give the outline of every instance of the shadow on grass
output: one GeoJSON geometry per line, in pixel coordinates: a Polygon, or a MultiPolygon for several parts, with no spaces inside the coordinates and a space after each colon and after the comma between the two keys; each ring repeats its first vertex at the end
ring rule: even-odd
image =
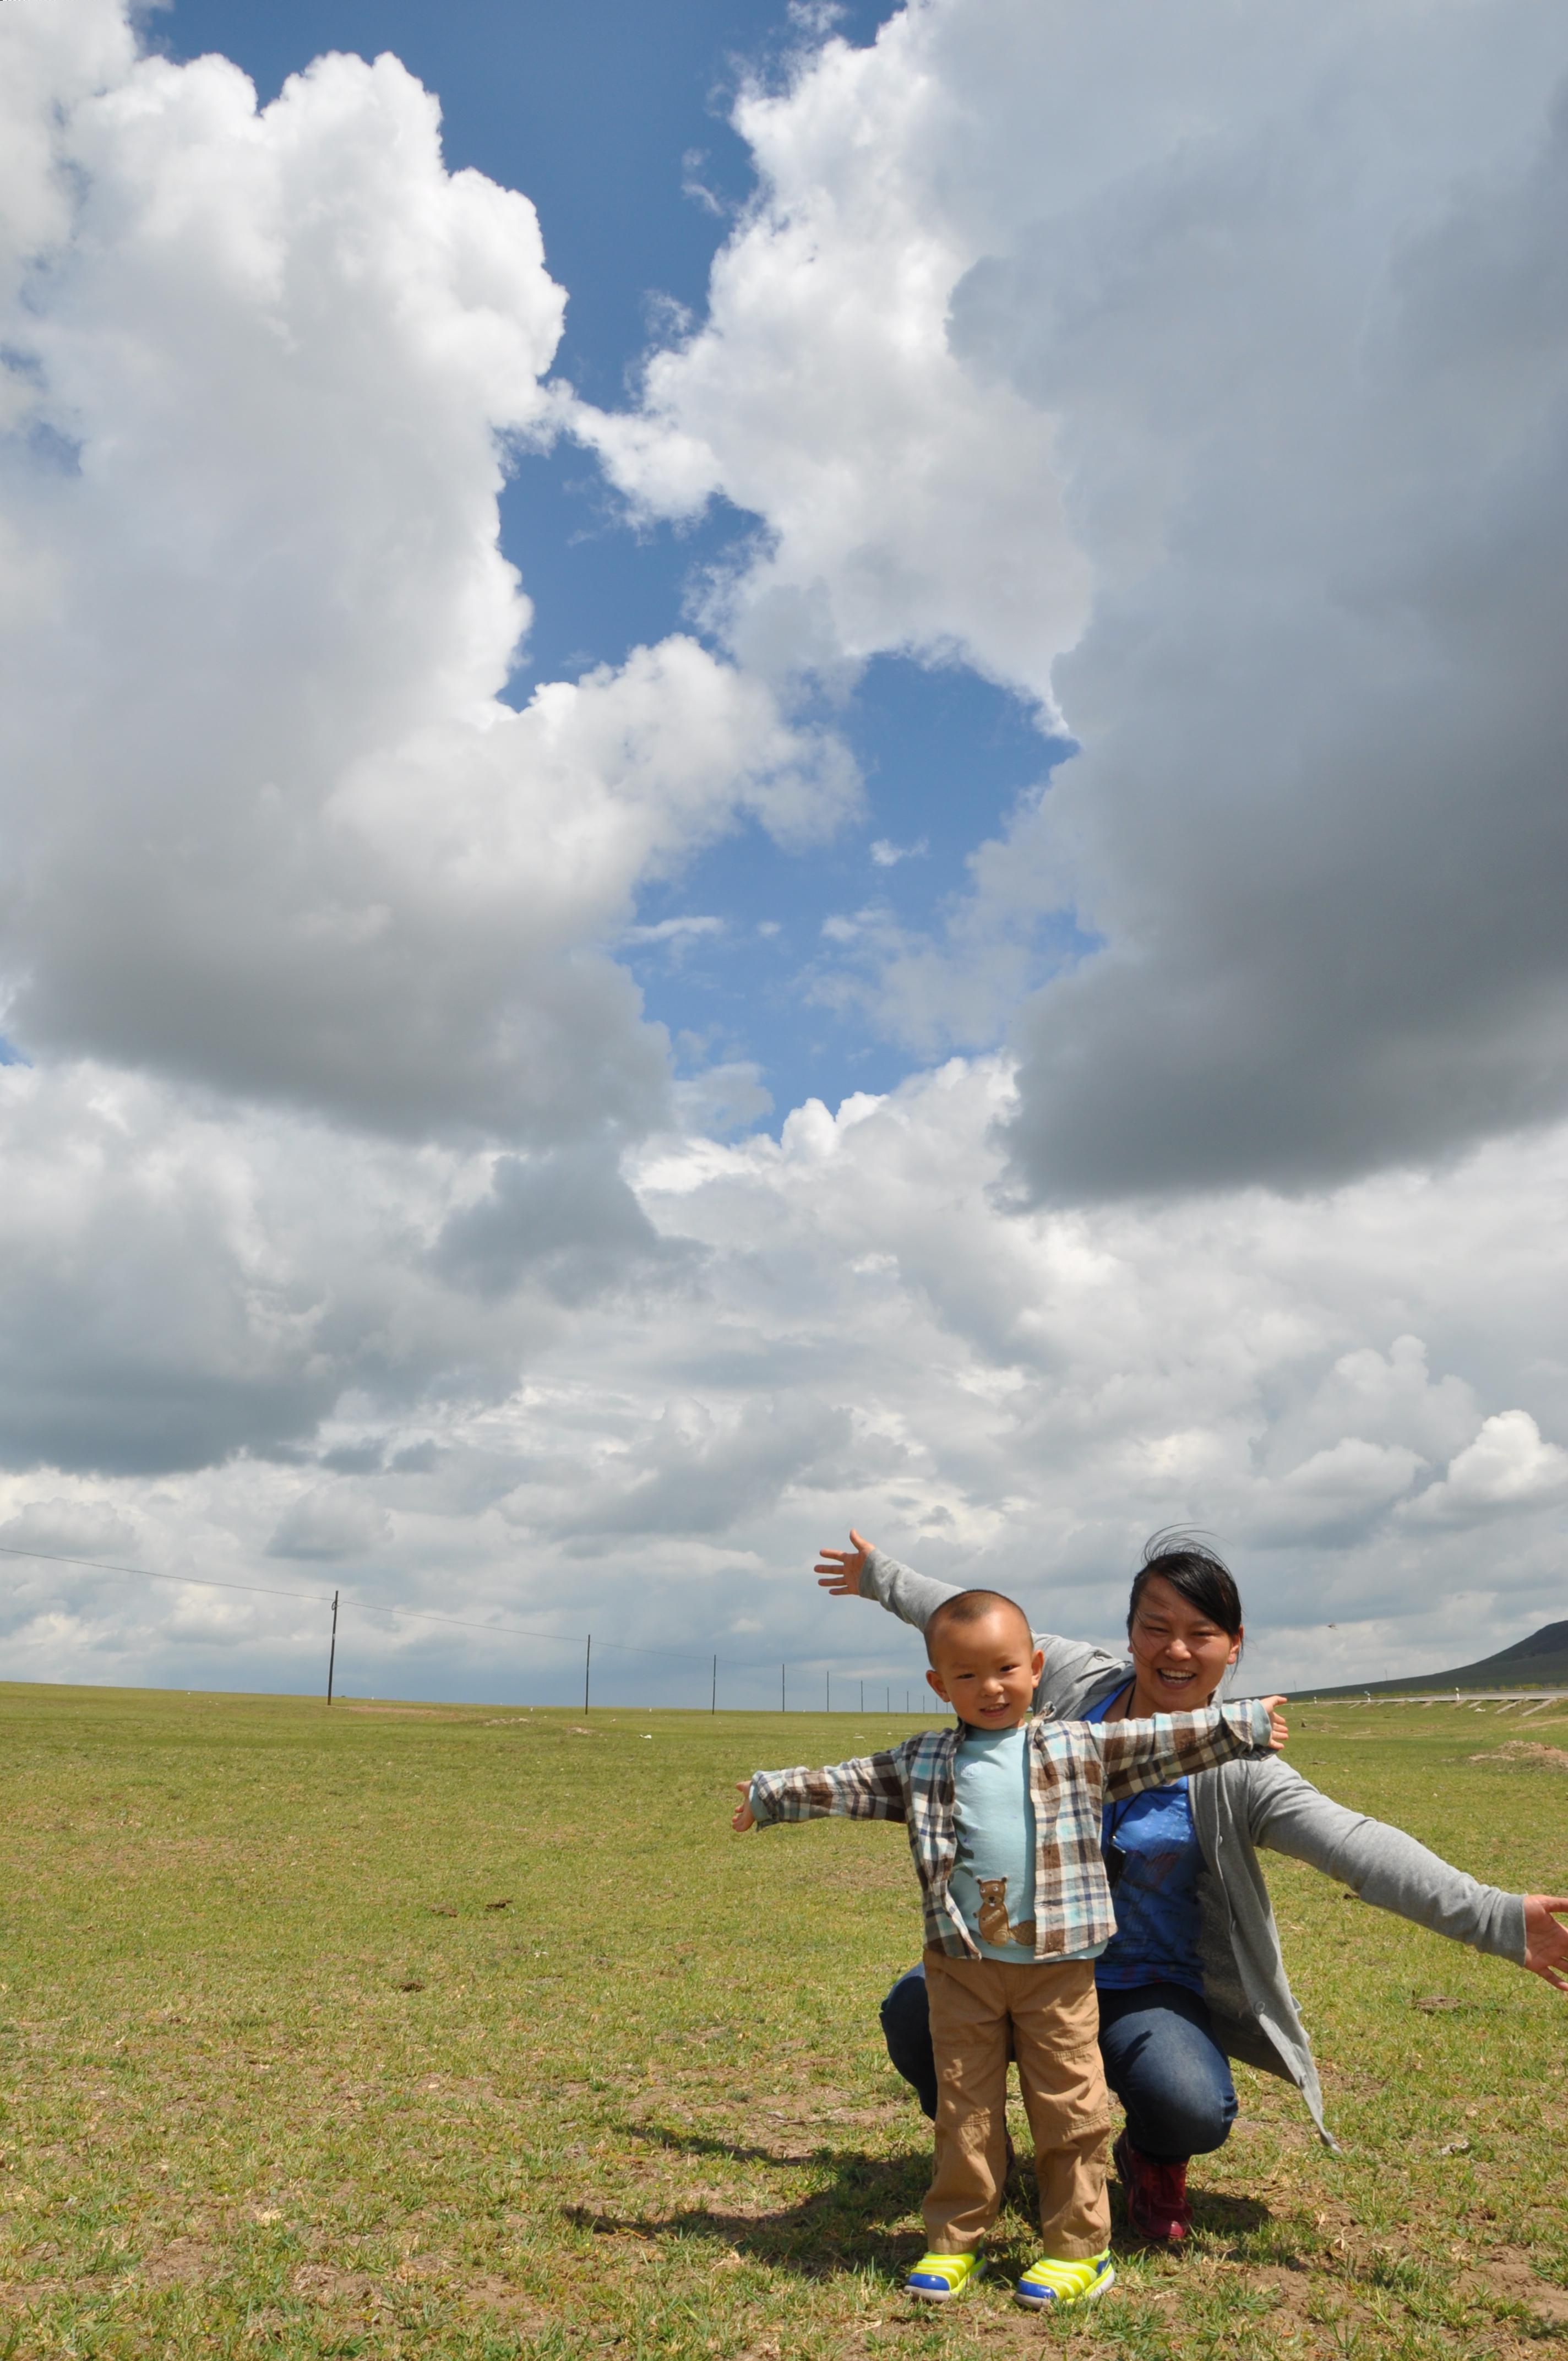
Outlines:
{"type": "MultiPolygon", "coordinates": [[[[1274,2223],[1270,2210],[1261,2200],[1194,2191],[1190,2191],[1194,2232],[1206,2234],[1216,2242],[1242,2242],[1255,2238],[1274,2223]]],[[[1118,2204],[1115,2210],[1116,2227],[1129,2248],[1139,2243],[1125,2224],[1124,2207],[1118,2204]]]]}
{"type": "MultiPolygon", "coordinates": [[[[649,2240],[702,2237],[720,2240],[742,2255],[816,2279],[848,2268],[901,2275],[923,2244],[918,2212],[931,2174],[928,2151],[890,2158],[818,2147],[808,2151],[777,2148],[643,2123],[624,2127],[630,2139],[679,2155],[814,2173],[819,2184],[795,2202],[765,2213],[735,2213],[705,2202],[674,2207],[668,2212],[615,2214],[583,2206],[568,2208],[565,2216],[577,2226],[602,2235],[628,2235],[649,2240]]],[[[1245,2247],[1273,2225],[1269,2209],[1258,2200],[1193,2191],[1194,2228],[1223,2247],[1245,2247]]],[[[1029,2221],[1034,2212],[1034,2175],[1025,2160],[1009,2180],[1008,2197],[1012,2209],[1029,2221]]],[[[1120,2252],[1147,2251],[1128,2230],[1118,2201],[1113,2244],[1120,2252]]],[[[1004,2219],[996,2227],[1001,2237],[1017,2225],[1004,2219]]]]}
{"type": "Polygon", "coordinates": [[[826,2181],[792,2204],[763,2213],[732,2213],[707,2204],[680,2205],[668,2212],[618,2215],[582,2206],[566,2209],[566,2217],[582,2229],[655,2240],[697,2237],[719,2239],[742,2255],[816,2279],[846,2269],[872,2268],[892,2276],[906,2267],[920,2240],[919,2226],[910,2227],[929,2180],[928,2158],[920,2153],[893,2158],[821,2147],[804,2154],[641,2124],[626,2129],[641,2142],[689,2156],[827,2174],[826,2181]]]}

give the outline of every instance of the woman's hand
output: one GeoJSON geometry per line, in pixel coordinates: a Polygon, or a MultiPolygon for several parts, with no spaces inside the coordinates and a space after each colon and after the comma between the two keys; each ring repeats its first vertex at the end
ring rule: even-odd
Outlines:
{"type": "Polygon", "coordinates": [[[1524,1895],[1527,1946],[1523,1965],[1560,1991],[1568,1992],[1568,1931],[1559,1922],[1558,1915],[1568,1911],[1568,1897],[1536,1894],[1524,1895]]]}
{"type": "Polygon", "coordinates": [[[750,1787],[751,1782],[735,1783],[743,1799],[732,1815],[731,1827],[734,1831],[742,1833],[752,1829],[757,1824],[749,1801],[750,1787]]]}
{"type": "Polygon", "coordinates": [[[1288,1729],[1281,1709],[1288,1700],[1282,1694],[1265,1697],[1261,1701],[1269,1716],[1270,1725],[1269,1751],[1273,1752],[1282,1752],[1288,1739],[1288,1729]]]}
{"type": "Polygon", "coordinates": [[[819,1550],[818,1563],[814,1570],[819,1578],[819,1586],[838,1597],[860,1597],[861,1574],[874,1546],[851,1527],[850,1535],[851,1550],[844,1552],[824,1547],[819,1550]]]}

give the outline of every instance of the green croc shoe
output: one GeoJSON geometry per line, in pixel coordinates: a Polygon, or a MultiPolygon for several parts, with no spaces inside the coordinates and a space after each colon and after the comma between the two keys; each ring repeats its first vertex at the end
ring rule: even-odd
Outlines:
{"type": "Polygon", "coordinates": [[[905,2284],[907,2294],[929,2301],[945,2301],[962,2292],[986,2270],[985,2261],[975,2254],[947,2255],[927,2253],[908,2275],[905,2284]]]}
{"type": "Polygon", "coordinates": [[[1113,2285],[1116,2276],[1108,2250],[1098,2257],[1078,2261],[1058,2261],[1045,2257],[1032,2265],[1014,2288],[1014,2301],[1032,2310],[1059,2309],[1095,2300],[1113,2285]]]}

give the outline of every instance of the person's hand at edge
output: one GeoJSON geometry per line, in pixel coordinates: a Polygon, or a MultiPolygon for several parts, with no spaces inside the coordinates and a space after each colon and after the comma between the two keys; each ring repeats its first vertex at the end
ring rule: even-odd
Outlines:
{"type": "Polygon", "coordinates": [[[814,1570],[819,1578],[819,1586],[838,1597],[861,1597],[861,1575],[874,1546],[851,1527],[850,1534],[851,1549],[848,1552],[824,1547],[818,1550],[818,1562],[814,1570]]]}
{"type": "Polygon", "coordinates": [[[743,1833],[754,1828],[757,1824],[749,1801],[751,1781],[735,1783],[743,1799],[736,1808],[731,1818],[731,1827],[734,1831],[743,1833]]]}
{"type": "Polygon", "coordinates": [[[1282,1752],[1288,1739],[1288,1729],[1281,1709],[1288,1700],[1282,1694],[1263,1697],[1261,1702],[1269,1715],[1270,1729],[1269,1752],[1277,1753],[1282,1752]]]}
{"type": "Polygon", "coordinates": [[[1568,1992],[1568,1930],[1559,1922],[1559,1914],[1568,1912],[1568,1896],[1530,1894],[1524,1896],[1527,1947],[1522,1965],[1560,1991],[1568,1992]]]}

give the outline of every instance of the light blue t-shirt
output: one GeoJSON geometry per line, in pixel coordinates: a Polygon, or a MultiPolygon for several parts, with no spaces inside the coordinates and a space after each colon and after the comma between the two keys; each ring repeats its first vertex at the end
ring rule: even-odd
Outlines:
{"type": "MultiPolygon", "coordinates": [[[[1112,1889],[1118,1930],[1097,1961],[1096,1982],[1106,1989],[1127,1989],[1156,1982],[1174,1982],[1201,1993],[1204,1985],[1199,1960],[1201,1916],[1197,1881],[1202,1861],[1190,1811],[1188,1779],[1184,1776],[1105,1807],[1102,1843],[1120,1855],[1120,1872],[1112,1889]]],[[[1083,1711],[1084,1721],[1102,1722],[1119,1692],[1083,1711]]]]}
{"type": "MultiPolygon", "coordinates": [[[[957,1859],[948,1889],[983,1957],[1029,1964],[1036,1959],[1032,1941],[992,1940],[1003,1923],[1014,1927],[1035,1916],[1036,1818],[1030,1793],[1025,1727],[993,1732],[967,1729],[957,1751],[954,1764],[957,1859]]],[[[1053,1962],[1098,1955],[1092,1950],[1053,1955],[1053,1962]]]]}

